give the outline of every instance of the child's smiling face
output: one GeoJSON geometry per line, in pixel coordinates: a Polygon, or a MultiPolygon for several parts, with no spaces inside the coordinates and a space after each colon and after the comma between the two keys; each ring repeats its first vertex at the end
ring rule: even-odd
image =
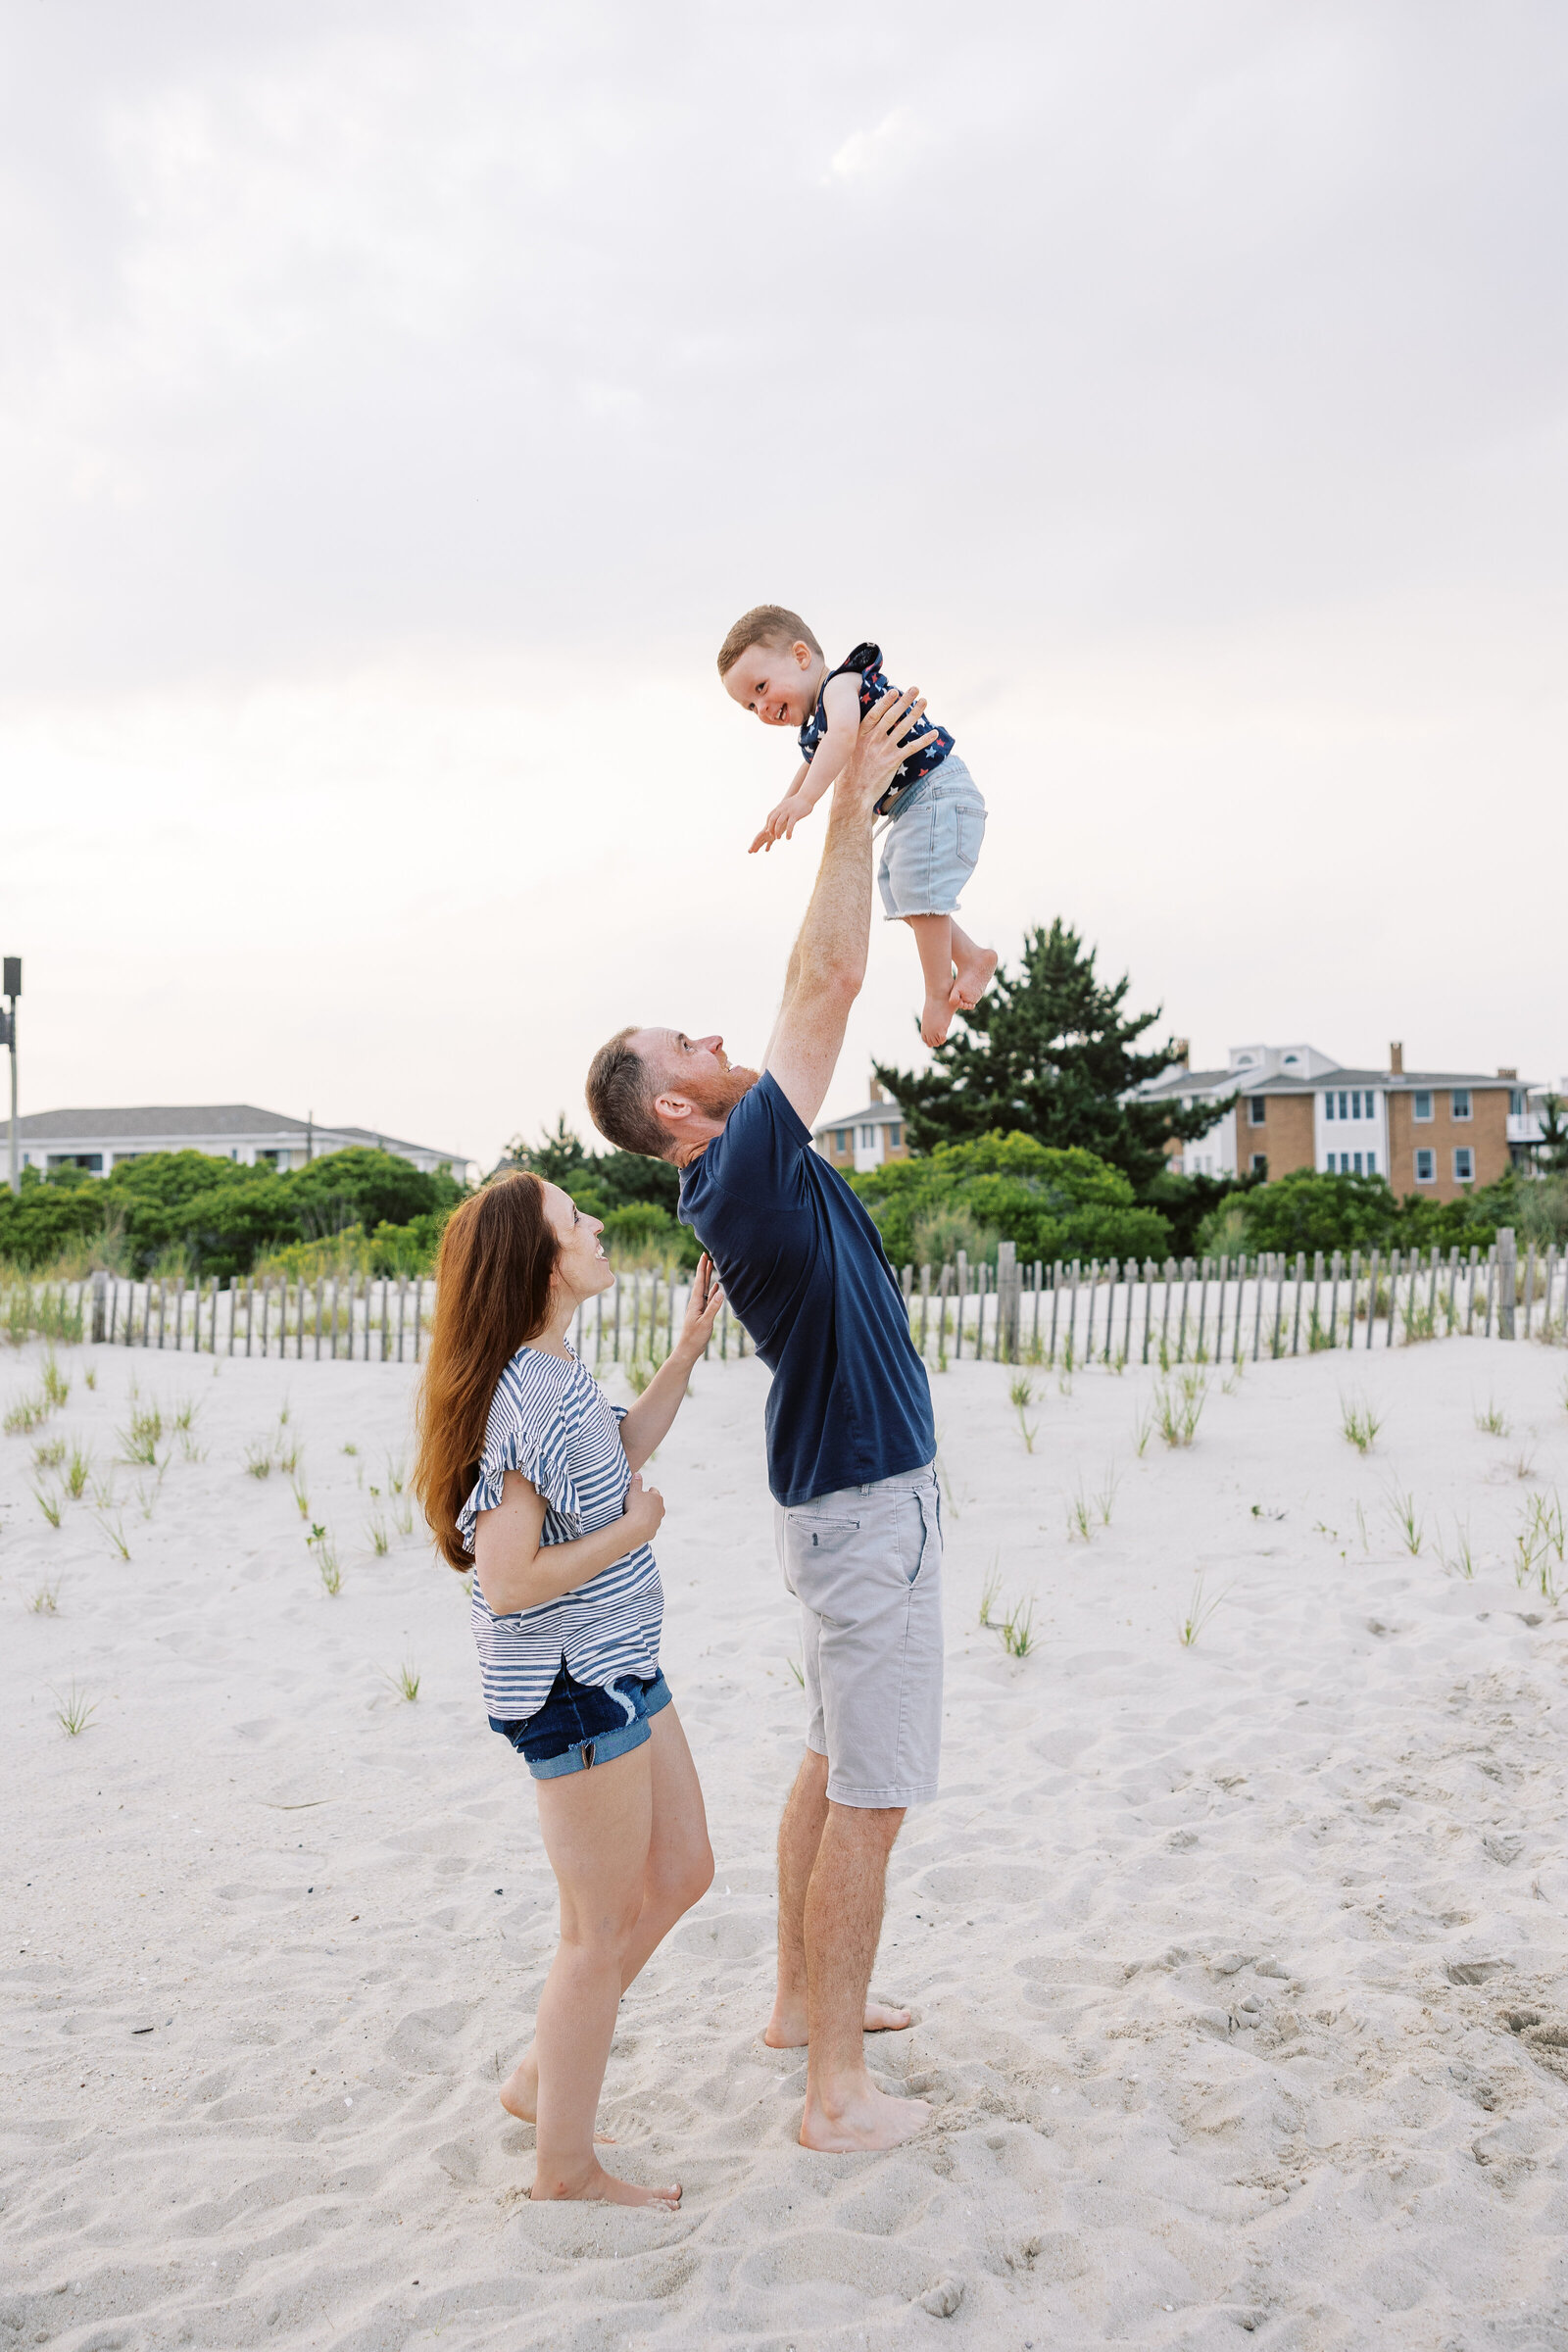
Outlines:
{"type": "Polygon", "coordinates": [[[740,707],[753,711],[767,726],[785,726],[798,731],[814,709],[825,663],[822,657],[799,640],[792,645],[755,644],[746,650],[723,676],[723,688],[740,707]]]}

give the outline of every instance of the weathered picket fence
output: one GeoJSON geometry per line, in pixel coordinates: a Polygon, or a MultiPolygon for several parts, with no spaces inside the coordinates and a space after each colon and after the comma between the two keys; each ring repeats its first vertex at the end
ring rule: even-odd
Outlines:
{"type": "MultiPolygon", "coordinates": [[[[1554,1247],[1520,1254],[1506,1228],[1490,1250],[1280,1255],[1019,1265],[1012,1245],[1002,1244],[996,1265],[970,1265],[962,1252],[941,1267],[906,1265],[900,1278],[915,1346],[930,1360],[989,1359],[1072,1365],[1257,1360],[1336,1348],[1374,1348],[1460,1334],[1562,1343],[1568,1336],[1568,1254],[1554,1247]]],[[[418,1277],[135,1281],[99,1272],[78,1283],[30,1286],[22,1324],[105,1345],[303,1360],[419,1361],[434,1308],[435,1283],[418,1277]]],[[[689,1296],[689,1278],[671,1269],[628,1270],[574,1317],[572,1343],[590,1364],[655,1365],[670,1352],[689,1296]]],[[[720,1360],[754,1353],[751,1339],[725,1303],[707,1350],[720,1360]]]]}

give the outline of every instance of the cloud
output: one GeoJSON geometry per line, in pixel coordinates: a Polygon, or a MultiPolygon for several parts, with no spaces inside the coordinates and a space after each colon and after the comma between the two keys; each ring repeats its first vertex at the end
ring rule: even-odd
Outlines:
{"type": "MultiPolygon", "coordinates": [[[[802,54],[849,55],[853,72],[777,73],[777,24],[697,5],[517,13],[494,0],[283,0],[262,12],[147,0],[133,12],[30,11],[0,104],[0,480],[9,561],[0,581],[0,773],[34,845],[7,860],[7,918],[57,993],[32,1012],[30,1084],[51,1099],[124,1091],[261,1093],[484,1151],[571,1098],[567,1080],[624,1004],[764,1031],[813,851],[747,861],[743,845],[790,757],[717,697],[712,649],[737,610],[782,598],[841,650],[869,632],[958,731],[995,811],[973,907],[1005,948],[1028,917],[1076,913],[1184,1034],[1279,1027],[1356,1054],[1402,1028],[1438,1056],[1562,1064],[1545,931],[1458,875],[1482,811],[1545,873],[1560,861],[1565,496],[1563,111],[1568,24],[1544,4],[1493,15],[1239,1],[954,12],[810,6],[796,20],[802,54]],[[403,1051],[405,971],[416,962],[429,1051],[403,1051]],[[495,1047],[472,1020],[511,975],[520,994],[495,1047]],[[199,966],[178,1027],[140,1014],[199,966]]],[[[844,1091],[861,1099],[864,1053],[906,1051],[908,943],[879,930],[844,1091]]]]}

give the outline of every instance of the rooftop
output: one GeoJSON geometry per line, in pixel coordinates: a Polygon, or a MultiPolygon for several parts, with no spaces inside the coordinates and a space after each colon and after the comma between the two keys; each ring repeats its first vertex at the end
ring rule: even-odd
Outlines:
{"type": "Polygon", "coordinates": [[[380,1132],[323,1121],[307,1121],[251,1104],[231,1103],[215,1105],[74,1107],[29,1114],[18,1120],[19,1143],[172,1143],[198,1138],[272,1139],[346,1138],[356,1144],[401,1152],[417,1152],[463,1162],[467,1154],[442,1152],[380,1132]]]}

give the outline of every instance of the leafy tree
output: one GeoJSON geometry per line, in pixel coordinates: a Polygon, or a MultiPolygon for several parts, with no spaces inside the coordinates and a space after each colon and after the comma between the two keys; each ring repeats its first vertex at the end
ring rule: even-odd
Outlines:
{"type": "Polygon", "coordinates": [[[416,1216],[455,1205],[465,1190],[446,1174],[424,1174],[398,1154],[374,1148],[351,1147],[318,1157],[305,1167],[275,1180],[285,1187],[300,1229],[309,1237],[334,1232],[350,1223],[360,1223],[369,1230],[382,1221],[402,1225],[416,1216]]]}
{"type": "Polygon", "coordinates": [[[1345,1250],[1390,1245],[1399,1217],[1398,1203],[1386,1178],[1377,1175],[1332,1174],[1301,1168],[1247,1193],[1242,1205],[1248,1251],[1286,1253],[1345,1250]]]}
{"type": "Polygon", "coordinates": [[[1203,1102],[1185,1113],[1178,1102],[1128,1102],[1130,1091],[1169,1066],[1173,1051],[1138,1052],[1135,1042],[1152,1028],[1160,1013],[1126,1013],[1127,976],[1110,986],[1096,978],[1094,951],[1057,917],[1048,931],[1037,926],[1026,937],[1020,970],[1014,975],[1000,966],[990,990],[974,1010],[956,1014],[954,1029],[924,1075],[874,1064],[876,1075],[900,1105],[913,1150],[920,1152],[995,1133],[1020,1132],[1051,1148],[1084,1150],[1124,1172],[1137,1194],[1144,1195],[1164,1169],[1166,1142],[1194,1140],[1210,1129],[1230,1102],[1203,1102]]]}
{"type": "Polygon", "coordinates": [[[1542,1138],[1535,1148],[1535,1163],[1544,1173],[1551,1175],[1568,1175],[1568,1100],[1549,1091],[1543,1099],[1542,1138]]]}
{"type": "Polygon", "coordinates": [[[11,1264],[28,1272],[49,1265],[64,1252],[96,1239],[103,1231],[104,1203],[101,1181],[89,1178],[91,1189],[25,1180],[36,1172],[24,1170],[19,1196],[0,1188],[0,1263],[11,1264]]]}
{"type": "Polygon", "coordinates": [[[639,1202],[657,1203],[673,1221],[679,1198],[678,1172],[672,1164],[617,1150],[591,1153],[579,1136],[568,1127],[563,1111],[553,1129],[547,1129],[538,1143],[529,1145],[519,1135],[507,1148],[505,1159],[513,1165],[525,1168],[570,1193],[579,1207],[598,1217],[639,1202]]]}
{"type": "Polygon", "coordinates": [[[877,1225],[894,1265],[917,1262],[922,1239],[950,1221],[956,1231],[964,1217],[981,1234],[1014,1242],[1021,1259],[1163,1257],[1170,1248],[1170,1226],[1159,1212],[1137,1205],[1128,1177],[1083,1150],[1054,1150],[1015,1131],[937,1148],[928,1154],[884,1165],[850,1180],[877,1225]]]}

